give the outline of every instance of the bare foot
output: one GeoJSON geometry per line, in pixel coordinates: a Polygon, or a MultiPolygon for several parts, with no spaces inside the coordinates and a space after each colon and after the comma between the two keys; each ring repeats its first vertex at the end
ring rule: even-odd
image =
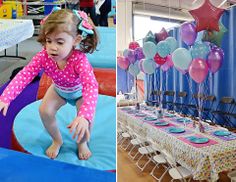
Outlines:
{"type": "Polygon", "coordinates": [[[90,159],[89,158],[92,154],[89,148],[88,149],[88,145],[87,142],[82,142],[84,143],[79,143],[78,146],[78,155],[79,159],[84,160],[90,159]]]}
{"type": "Polygon", "coordinates": [[[58,154],[62,144],[62,142],[59,142],[53,141],[50,147],[49,146],[47,150],[46,151],[46,155],[50,158],[52,159],[56,158],[58,154]]]}

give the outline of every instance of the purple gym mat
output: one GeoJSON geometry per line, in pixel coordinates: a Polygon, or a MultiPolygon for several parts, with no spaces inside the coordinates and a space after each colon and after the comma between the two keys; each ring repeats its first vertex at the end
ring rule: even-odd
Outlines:
{"type": "MultiPolygon", "coordinates": [[[[19,96],[11,103],[9,109],[8,107],[8,112],[5,118],[2,113],[1,111],[0,116],[0,147],[9,148],[11,149],[12,145],[11,144],[11,133],[13,124],[15,117],[20,110],[27,105],[35,101],[36,99],[38,89],[39,85],[39,81],[35,81],[27,86],[19,96]]],[[[3,91],[9,83],[10,82],[6,82],[1,88],[0,86],[0,93],[1,95],[3,91]]]]}

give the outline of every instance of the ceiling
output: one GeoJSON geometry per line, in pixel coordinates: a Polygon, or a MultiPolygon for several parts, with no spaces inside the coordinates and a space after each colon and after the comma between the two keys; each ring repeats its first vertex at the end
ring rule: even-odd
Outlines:
{"type": "MultiPolygon", "coordinates": [[[[169,18],[174,18],[182,20],[192,20],[192,16],[190,15],[188,11],[200,7],[204,0],[128,0],[133,2],[134,15],[135,14],[140,14],[153,16],[157,16],[169,18]]],[[[232,6],[236,5],[236,0],[210,0],[211,2],[214,6],[226,9],[230,8],[232,6]]]]}
{"type": "MultiPolygon", "coordinates": [[[[199,7],[204,1],[205,0],[131,0],[134,2],[144,3],[154,5],[169,7],[184,9],[189,10],[195,9],[199,7]]],[[[221,8],[227,8],[231,5],[236,4],[236,0],[210,0],[210,1],[213,5],[217,7],[221,5],[221,8]]]]}

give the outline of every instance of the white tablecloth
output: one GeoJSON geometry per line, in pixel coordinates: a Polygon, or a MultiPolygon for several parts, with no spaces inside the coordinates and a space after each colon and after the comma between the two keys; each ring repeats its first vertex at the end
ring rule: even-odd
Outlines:
{"type": "Polygon", "coordinates": [[[33,36],[34,30],[34,28],[33,21],[31,20],[15,19],[17,20],[7,19],[0,19],[0,51],[1,51],[8,48],[13,46],[33,36]]]}

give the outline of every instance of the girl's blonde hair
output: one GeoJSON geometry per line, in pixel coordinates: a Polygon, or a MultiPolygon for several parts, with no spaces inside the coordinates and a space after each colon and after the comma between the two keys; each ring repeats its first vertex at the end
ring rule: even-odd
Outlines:
{"type": "MultiPolygon", "coordinates": [[[[43,45],[45,45],[46,41],[46,36],[51,33],[56,31],[59,32],[65,32],[69,34],[74,37],[75,37],[79,34],[80,36],[82,33],[82,31],[78,29],[78,25],[79,25],[81,20],[70,10],[68,9],[63,9],[54,12],[49,15],[45,22],[41,26],[38,38],[37,40],[43,45]]],[[[95,51],[98,43],[98,36],[94,26],[93,25],[93,30],[94,34],[89,34],[84,38],[81,40],[79,48],[82,52],[87,53],[91,53],[95,51]]]]}

